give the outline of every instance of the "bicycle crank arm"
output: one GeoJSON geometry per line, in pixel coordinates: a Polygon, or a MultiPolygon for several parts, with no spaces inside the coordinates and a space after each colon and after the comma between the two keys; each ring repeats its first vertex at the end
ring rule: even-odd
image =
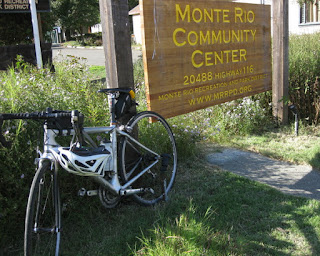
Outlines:
{"type": "Polygon", "coordinates": [[[154,194],[154,190],[151,188],[142,188],[138,189],[132,189],[120,190],[120,195],[122,196],[126,196],[130,195],[137,194],[145,192],[149,192],[153,194],[154,194]]]}

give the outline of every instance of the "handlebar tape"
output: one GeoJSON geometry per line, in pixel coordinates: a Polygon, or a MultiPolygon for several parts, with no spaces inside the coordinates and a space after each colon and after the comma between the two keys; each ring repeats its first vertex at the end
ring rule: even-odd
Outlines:
{"type": "Polygon", "coordinates": [[[54,119],[56,119],[70,117],[71,119],[72,113],[70,112],[58,111],[56,112],[49,112],[51,113],[45,112],[41,112],[23,113],[19,113],[5,114],[7,113],[0,114],[0,144],[5,147],[9,148],[10,147],[12,143],[6,140],[2,134],[2,124],[4,120],[21,119],[43,120],[54,119]]]}
{"type": "Polygon", "coordinates": [[[71,117],[71,113],[69,112],[48,113],[46,113],[48,112],[35,112],[31,113],[22,113],[4,114],[0,114],[0,120],[20,119],[30,119],[34,120],[47,119],[57,119],[63,117],[71,117]]]}

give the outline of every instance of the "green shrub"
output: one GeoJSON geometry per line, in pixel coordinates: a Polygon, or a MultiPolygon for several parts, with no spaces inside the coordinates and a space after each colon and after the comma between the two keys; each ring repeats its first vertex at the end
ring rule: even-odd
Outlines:
{"type": "MultiPolygon", "coordinates": [[[[52,73],[49,68],[39,70],[32,66],[21,61],[17,63],[17,66],[11,68],[5,72],[0,72],[0,96],[2,100],[0,106],[0,113],[43,111],[48,107],[52,107],[53,109],[70,110],[77,109],[86,116],[85,125],[109,125],[107,96],[97,93],[97,90],[103,85],[99,84],[92,84],[90,81],[91,77],[86,66],[81,65],[77,58],[65,60],[66,61],[55,66],[56,73],[52,73]]],[[[13,144],[12,148],[8,149],[0,147],[0,231],[0,249],[8,244],[12,244],[16,241],[21,241],[21,236],[24,225],[25,208],[27,203],[28,193],[34,172],[34,167],[33,160],[36,156],[35,149],[38,144],[42,142],[41,123],[27,121],[5,121],[2,128],[8,139],[12,140],[13,144]]],[[[74,177],[67,182],[70,186],[74,184],[74,177]]]]}
{"type": "MultiPolygon", "coordinates": [[[[247,135],[247,134],[260,132],[273,124],[271,112],[271,104],[269,104],[270,93],[264,93],[252,97],[248,97],[219,105],[200,110],[173,118],[173,126],[183,131],[178,134],[178,137],[183,136],[183,149],[186,150],[186,141],[191,142],[191,145],[203,141],[216,141],[218,142],[228,140],[233,135],[247,135]]],[[[196,147],[194,150],[197,151],[196,147]]]]}
{"type": "Polygon", "coordinates": [[[317,124],[319,121],[319,116],[320,104],[319,100],[320,94],[320,86],[317,79],[320,75],[320,33],[308,35],[290,35],[289,60],[290,65],[289,68],[289,88],[290,102],[297,106],[300,117],[311,123],[317,124]]]}

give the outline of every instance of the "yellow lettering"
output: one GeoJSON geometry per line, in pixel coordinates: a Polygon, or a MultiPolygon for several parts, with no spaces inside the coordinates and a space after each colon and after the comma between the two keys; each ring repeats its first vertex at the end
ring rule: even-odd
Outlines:
{"type": "Polygon", "coordinates": [[[237,23],[237,19],[239,19],[240,22],[243,23],[243,18],[242,20],[243,12],[242,8],[238,7],[235,7],[235,23],[237,23]]]}
{"type": "Polygon", "coordinates": [[[218,22],[219,24],[220,20],[220,16],[219,16],[222,10],[223,9],[214,9],[214,12],[216,12],[216,22],[218,22]]]}
{"type": "Polygon", "coordinates": [[[243,30],[243,31],[246,35],[246,42],[248,42],[248,32],[249,34],[250,30],[243,30]]]}
{"type": "Polygon", "coordinates": [[[176,46],[181,47],[179,46],[184,46],[186,43],[186,41],[184,41],[181,43],[180,44],[177,40],[177,33],[182,32],[184,34],[187,32],[182,28],[177,28],[173,33],[173,40],[176,46]]]}
{"type": "Polygon", "coordinates": [[[192,12],[192,17],[193,19],[196,23],[200,23],[202,20],[203,16],[202,12],[199,8],[195,8],[192,12]],[[199,13],[199,17],[197,20],[196,17],[195,13],[197,12],[199,13]]]}
{"type": "Polygon", "coordinates": [[[199,40],[198,34],[194,31],[190,31],[188,34],[188,43],[192,46],[194,46],[198,44],[198,38],[199,40]],[[191,41],[191,38],[193,34],[194,36],[194,41],[191,41]]]}
{"type": "Polygon", "coordinates": [[[253,23],[255,19],[255,15],[253,11],[248,11],[248,12],[239,7],[235,7],[235,23],[239,22],[244,23],[248,23],[246,22],[253,23]]]}
{"type": "Polygon", "coordinates": [[[239,62],[238,55],[238,50],[232,50],[232,62],[234,63],[235,62],[239,62]]]}
{"type": "Polygon", "coordinates": [[[255,41],[255,38],[256,30],[251,30],[252,38],[253,36],[253,41],[255,41]]]}
{"type": "Polygon", "coordinates": [[[223,58],[223,53],[221,50],[220,54],[221,53],[220,57],[216,51],[215,54],[215,64],[217,64],[217,60],[219,60],[222,65],[224,63],[223,58]]]}
{"type": "Polygon", "coordinates": [[[179,18],[180,17],[183,22],[187,16],[187,21],[190,22],[190,5],[186,5],[184,12],[182,14],[182,11],[180,7],[180,4],[176,4],[176,22],[178,23],[180,21],[179,18]]]}
{"type": "Polygon", "coordinates": [[[211,55],[214,53],[212,52],[206,52],[205,54],[205,58],[206,66],[212,66],[213,64],[214,63],[210,62],[212,60],[211,55]]]}
{"type": "MultiPolygon", "coordinates": [[[[197,68],[199,68],[203,66],[209,67],[210,66],[227,63],[235,63],[245,61],[247,61],[247,50],[243,49],[235,50],[229,50],[209,52],[203,52],[199,50],[197,50],[192,53],[191,60],[193,66],[197,68]]],[[[232,77],[240,74],[241,72],[238,70],[231,70],[225,72],[215,73],[215,79],[219,79],[227,77],[232,77]]]]}
{"type": "Polygon", "coordinates": [[[206,44],[210,45],[210,31],[207,31],[205,36],[204,37],[204,32],[202,31],[200,31],[200,45],[206,44]]]}
{"type": "Polygon", "coordinates": [[[220,29],[217,36],[215,31],[212,31],[212,44],[219,42],[222,43],[222,40],[221,31],[220,29]]]}
{"type": "Polygon", "coordinates": [[[240,62],[243,61],[247,61],[246,55],[247,53],[248,52],[244,49],[240,49],[240,62]]]}
{"type": "Polygon", "coordinates": [[[255,19],[255,15],[253,11],[249,11],[247,15],[247,19],[249,23],[253,23],[255,19]]]}
{"type": "Polygon", "coordinates": [[[226,40],[226,33],[227,33],[224,29],[223,32],[223,37],[224,43],[227,43],[225,44],[230,43],[231,39],[230,33],[230,29],[228,32],[229,32],[228,40],[226,40]]]}
{"type": "Polygon", "coordinates": [[[238,34],[236,34],[236,33],[233,29],[232,32],[232,42],[235,42],[235,38],[237,42],[241,42],[240,39],[240,30],[238,30],[238,34]]]}
{"type": "Polygon", "coordinates": [[[204,21],[207,22],[207,17],[211,22],[215,21],[213,19],[213,10],[212,8],[210,14],[205,8],[204,10],[204,21]]]}
{"type": "Polygon", "coordinates": [[[225,10],[224,8],[223,13],[223,23],[230,23],[230,20],[228,19],[229,17],[229,10],[225,10]]]}
{"type": "Polygon", "coordinates": [[[204,55],[203,54],[203,52],[199,50],[197,50],[193,52],[192,55],[191,59],[192,63],[195,68],[199,68],[203,66],[204,62],[203,64],[203,61],[198,64],[195,62],[195,58],[196,54],[204,55]]]}

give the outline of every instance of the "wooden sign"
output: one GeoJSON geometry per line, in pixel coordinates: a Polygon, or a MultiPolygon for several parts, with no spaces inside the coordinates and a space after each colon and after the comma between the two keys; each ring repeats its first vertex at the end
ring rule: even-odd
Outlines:
{"type": "Polygon", "coordinates": [[[223,1],[207,0],[188,1],[182,0],[164,0],[158,1],[140,0],[143,41],[143,54],[147,95],[148,108],[159,113],[165,117],[171,117],[225,102],[266,91],[271,89],[271,65],[270,6],[227,2],[223,1]]]}
{"type": "MultiPolygon", "coordinates": [[[[0,13],[23,13],[30,12],[29,0],[0,0],[0,13]]],[[[36,5],[38,13],[39,12],[48,12],[50,11],[50,7],[49,0],[36,0],[36,5]]]]}

